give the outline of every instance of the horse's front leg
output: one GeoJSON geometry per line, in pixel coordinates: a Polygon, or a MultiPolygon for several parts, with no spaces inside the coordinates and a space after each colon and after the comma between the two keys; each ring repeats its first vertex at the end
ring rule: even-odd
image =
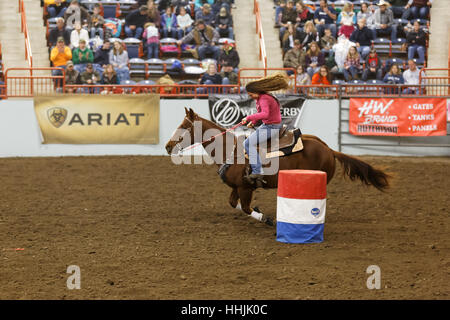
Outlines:
{"type": "Polygon", "coordinates": [[[251,208],[251,204],[253,192],[253,188],[243,187],[239,187],[238,186],[237,191],[239,197],[242,210],[253,218],[269,225],[273,225],[273,220],[269,217],[265,215],[261,212],[259,210],[255,210],[251,208]]]}
{"type": "Polygon", "coordinates": [[[241,208],[240,204],[239,203],[239,197],[238,193],[237,188],[233,188],[229,198],[229,203],[232,207],[240,210],[241,208]]]}

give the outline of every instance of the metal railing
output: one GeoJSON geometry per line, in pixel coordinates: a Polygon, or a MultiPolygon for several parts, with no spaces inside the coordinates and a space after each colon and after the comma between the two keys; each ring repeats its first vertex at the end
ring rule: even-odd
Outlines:
{"type": "Polygon", "coordinates": [[[19,2],[19,12],[21,16],[21,32],[24,33],[25,43],[25,58],[28,62],[28,63],[30,70],[30,75],[32,75],[33,69],[33,56],[31,48],[31,44],[30,37],[26,20],[26,13],[25,9],[24,2],[23,0],[18,0],[19,2]]]}
{"type": "Polygon", "coordinates": [[[258,34],[259,42],[259,59],[263,64],[263,68],[267,68],[267,56],[264,37],[261,19],[261,13],[258,0],[254,0],[254,12],[256,20],[256,34],[258,34]]]}

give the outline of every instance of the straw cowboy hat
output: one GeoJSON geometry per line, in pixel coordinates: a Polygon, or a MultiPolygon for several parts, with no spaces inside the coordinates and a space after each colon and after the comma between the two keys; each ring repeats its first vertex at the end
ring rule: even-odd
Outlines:
{"type": "Polygon", "coordinates": [[[385,5],[386,6],[390,6],[390,3],[389,3],[384,0],[380,0],[380,2],[376,5],[380,6],[385,5]]]}

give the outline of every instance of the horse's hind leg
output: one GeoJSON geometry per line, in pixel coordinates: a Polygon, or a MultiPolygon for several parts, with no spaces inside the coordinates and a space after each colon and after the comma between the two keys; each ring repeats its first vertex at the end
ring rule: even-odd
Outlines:
{"type": "Polygon", "coordinates": [[[239,204],[239,197],[238,193],[237,188],[233,188],[229,198],[229,203],[232,207],[240,210],[241,208],[241,206],[239,204]]]}
{"type": "Polygon", "coordinates": [[[250,188],[238,187],[237,190],[241,205],[243,211],[252,217],[257,220],[265,223],[269,225],[273,225],[273,220],[262,213],[254,210],[251,207],[251,203],[252,199],[253,189],[250,188]]]}

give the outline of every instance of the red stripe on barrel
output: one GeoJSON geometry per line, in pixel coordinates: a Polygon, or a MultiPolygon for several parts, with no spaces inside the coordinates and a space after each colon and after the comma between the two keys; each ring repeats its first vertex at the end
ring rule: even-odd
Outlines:
{"type": "Polygon", "coordinates": [[[285,198],[298,199],[325,199],[326,197],[327,176],[325,172],[316,170],[280,170],[278,177],[278,189],[277,196],[285,198]]]}

